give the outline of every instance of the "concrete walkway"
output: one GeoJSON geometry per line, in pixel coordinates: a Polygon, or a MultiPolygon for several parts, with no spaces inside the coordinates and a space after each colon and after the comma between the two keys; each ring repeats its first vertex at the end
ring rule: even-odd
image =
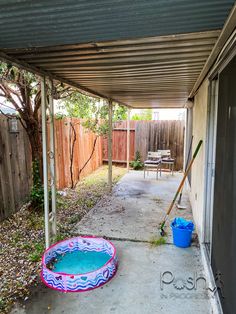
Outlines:
{"type": "MultiPolygon", "coordinates": [[[[166,211],[174,196],[179,183],[182,178],[182,174],[176,172],[173,176],[168,173],[163,173],[161,179],[155,180],[155,175],[152,171],[146,179],[143,178],[143,171],[129,171],[118,183],[113,190],[112,196],[106,196],[81,220],[74,232],[75,235],[79,234],[90,235],[105,236],[110,238],[119,240],[123,239],[145,241],[150,241],[150,239],[158,234],[159,224],[165,215],[166,211]]],[[[192,219],[192,215],[189,200],[184,192],[181,203],[188,208],[182,211],[174,209],[170,215],[170,219],[177,216],[182,216],[188,219],[192,219]]],[[[167,223],[168,242],[172,243],[171,231],[169,227],[169,223],[167,223]]]]}
{"type": "MultiPolygon", "coordinates": [[[[210,306],[211,293],[205,289],[205,281],[199,277],[205,277],[201,259],[200,251],[197,245],[184,249],[177,248],[173,245],[169,229],[168,243],[162,246],[152,247],[147,243],[153,237],[158,235],[158,226],[177,188],[181,175],[176,173],[172,176],[168,174],[163,174],[162,178],[157,181],[152,173],[145,181],[142,172],[135,172],[131,172],[123,177],[114,189],[112,196],[108,196],[101,200],[98,205],[82,219],[74,231],[75,234],[91,234],[112,238],[118,252],[119,262],[119,268],[115,277],[106,285],[93,291],[77,294],[66,294],[54,291],[42,286],[36,290],[32,297],[25,303],[24,307],[15,309],[12,313],[25,314],[61,313],[74,314],[105,314],[109,313],[120,314],[149,314],[158,313],[173,314],[198,313],[204,314],[213,313],[210,306]]],[[[191,213],[188,199],[185,194],[182,201],[189,209],[177,213],[176,208],[171,216],[181,215],[191,219],[191,213]]]]}

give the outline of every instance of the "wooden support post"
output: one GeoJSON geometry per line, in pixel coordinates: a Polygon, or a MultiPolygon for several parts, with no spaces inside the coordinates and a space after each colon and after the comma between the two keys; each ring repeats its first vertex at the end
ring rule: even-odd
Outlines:
{"type": "Polygon", "coordinates": [[[109,99],[108,104],[109,108],[109,112],[108,127],[109,127],[108,132],[108,182],[109,190],[111,193],[112,189],[112,121],[113,109],[112,100],[109,99]]]}
{"type": "Polygon", "coordinates": [[[50,119],[50,155],[49,153],[50,160],[50,168],[51,188],[52,207],[51,220],[52,230],[52,234],[55,239],[57,231],[56,228],[56,179],[55,158],[55,145],[54,116],[53,92],[53,82],[51,79],[49,82],[50,91],[49,94],[49,99],[50,119]]]}
{"type": "Polygon", "coordinates": [[[130,155],[130,109],[128,109],[127,116],[127,171],[129,171],[130,155]]]}
{"type": "Polygon", "coordinates": [[[45,227],[45,240],[46,250],[50,245],[50,240],[49,219],[49,203],[48,182],[48,174],[47,153],[47,135],[46,114],[47,101],[46,96],[46,80],[44,76],[41,80],[41,97],[42,119],[42,137],[43,159],[43,173],[44,195],[44,205],[45,227]]]}

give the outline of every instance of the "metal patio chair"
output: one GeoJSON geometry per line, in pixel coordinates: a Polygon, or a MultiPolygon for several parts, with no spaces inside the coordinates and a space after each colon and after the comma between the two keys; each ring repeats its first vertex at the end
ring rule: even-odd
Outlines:
{"type": "MultiPolygon", "coordinates": [[[[157,153],[159,153],[161,156],[161,165],[164,164],[168,166],[171,173],[173,175],[175,160],[175,159],[171,157],[171,150],[167,149],[169,150],[158,150],[157,153]]],[[[161,175],[161,166],[160,167],[160,177],[161,175]]]]}
{"type": "Polygon", "coordinates": [[[144,177],[145,179],[146,170],[148,175],[149,171],[156,171],[156,179],[158,179],[158,170],[160,170],[161,164],[161,154],[157,152],[153,152],[149,151],[147,155],[147,160],[144,161],[144,177]]]}

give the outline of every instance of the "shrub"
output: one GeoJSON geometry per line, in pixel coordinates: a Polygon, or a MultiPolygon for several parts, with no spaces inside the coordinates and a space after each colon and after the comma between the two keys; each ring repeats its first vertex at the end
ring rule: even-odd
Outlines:
{"type": "MultiPolygon", "coordinates": [[[[33,185],[30,194],[31,208],[35,210],[42,210],[44,205],[44,189],[40,176],[40,170],[39,161],[35,160],[32,163],[32,169],[33,185]]],[[[49,188],[49,201],[51,200],[51,191],[49,188]]],[[[49,207],[51,203],[49,202],[49,207]]]]}
{"type": "Polygon", "coordinates": [[[136,151],[134,162],[133,160],[130,164],[130,165],[134,170],[138,170],[143,169],[144,164],[143,163],[141,160],[141,156],[139,151],[136,151]]]}

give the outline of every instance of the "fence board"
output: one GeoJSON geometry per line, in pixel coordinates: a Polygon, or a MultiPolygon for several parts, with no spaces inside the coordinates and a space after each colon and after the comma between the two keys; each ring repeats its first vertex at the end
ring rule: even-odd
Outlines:
{"type": "MultiPolygon", "coordinates": [[[[113,154],[112,152],[113,157],[112,158],[114,162],[120,162],[125,163],[127,160],[127,129],[121,129],[123,130],[118,129],[114,129],[113,132],[113,154]]],[[[134,159],[135,151],[134,153],[135,144],[134,146],[135,136],[135,130],[130,130],[130,161],[134,159]]],[[[108,152],[107,137],[103,137],[103,160],[106,161],[108,160],[108,152]]]]}
{"type": "Polygon", "coordinates": [[[0,116],[0,187],[0,220],[8,216],[15,212],[23,203],[28,195],[29,191],[31,176],[31,167],[28,166],[31,164],[31,157],[29,150],[25,150],[25,146],[29,147],[29,143],[26,132],[18,121],[18,128],[19,132],[15,133],[9,133],[8,120],[6,117],[0,116]]]}

